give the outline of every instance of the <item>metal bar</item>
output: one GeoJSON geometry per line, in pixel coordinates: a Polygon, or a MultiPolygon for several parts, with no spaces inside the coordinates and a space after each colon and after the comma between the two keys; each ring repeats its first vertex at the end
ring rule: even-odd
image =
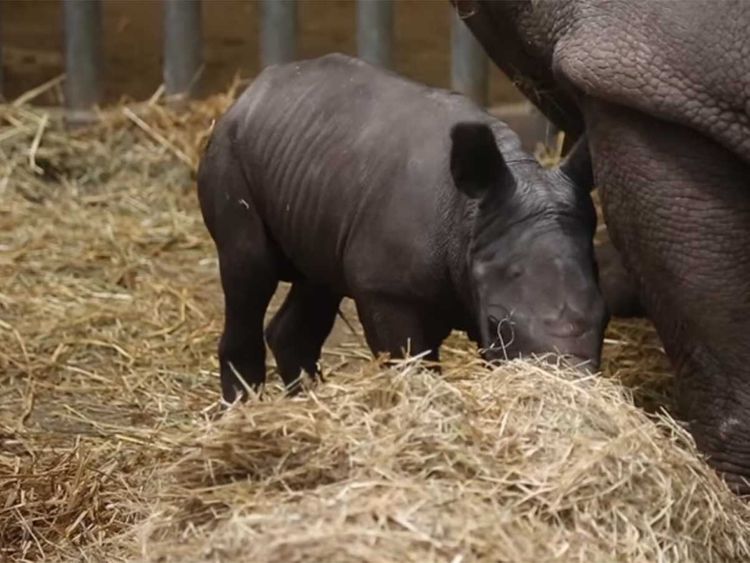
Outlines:
{"type": "Polygon", "coordinates": [[[201,66],[202,59],[201,0],[164,0],[164,78],[165,92],[167,96],[190,97],[194,92],[201,66]]]}
{"type": "Polygon", "coordinates": [[[261,61],[263,66],[285,63],[294,60],[296,55],[296,44],[297,10],[296,0],[262,0],[261,37],[261,61]]]}
{"type": "Polygon", "coordinates": [[[102,6],[100,0],[64,0],[65,54],[66,76],[66,105],[70,111],[70,117],[73,121],[90,119],[91,109],[100,101],[101,93],[102,50],[101,37],[101,26],[102,6]]]}
{"type": "Polygon", "coordinates": [[[357,0],[357,42],[358,56],[366,61],[386,68],[391,66],[392,58],[393,12],[393,4],[391,0],[357,0]]]}
{"type": "Polygon", "coordinates": [[[486,105],[488,93],[488,59],[483,49],[469,29],[462,21],[457,12],[453,10],[451,30],[452,37],[451,46],[452,65],[451,74],[451,84],[453,89],[468,96],[481,105],[486,105]]]}
{"type": "Polygon", "coordinates": [[[3,69],[2,46],[2,35],[3,5],[4,1],[0,0],[0,101],[4,100],[4,82],[3,69]]]}

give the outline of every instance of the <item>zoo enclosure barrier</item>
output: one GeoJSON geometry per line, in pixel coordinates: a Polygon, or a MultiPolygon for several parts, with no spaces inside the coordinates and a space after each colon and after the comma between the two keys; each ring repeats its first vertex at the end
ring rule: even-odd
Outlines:
{"type": "MultiPolygon", "coordinates": [[[[95,119],[93,110],[100,101],[102,92],[101,80],[104,61],[102,54],[102,0],[63,0],[65,87],[66,116],[71,125],[95,119]]],[[[163,46],[163,86],[167,99],[178,100],[193,96],[203,66],[202,50],[201,0],[161,0],[164,13],[163,46]]],[[[451,18],[451,89],[469,96],[481,105],[487,105],[489,60],[482,48],[454,9],[451,18]]],[[[394,0],[356,0],[356,40],[358,56],[368,62],[388,68],[392,62],[394,0]]],[[[297,20],[297,0],[260,0],[260,49],[262,66],[290,62],[296,58],[297,20]]],[[[519,132],[526,145],[551,135],[550,124],[527,104],[496,108],[493,112],[519,132]]],[[[0,95],[2,91],[2,75],[0,69],[0,95]]]]}

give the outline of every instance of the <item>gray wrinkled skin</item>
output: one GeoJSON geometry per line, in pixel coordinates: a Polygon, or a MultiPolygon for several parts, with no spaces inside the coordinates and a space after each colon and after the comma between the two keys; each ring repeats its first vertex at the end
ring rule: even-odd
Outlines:
{"type": "Polygon", "coordinates": [[[555,352],[598,366],[606,315],[596,278],[592,241],[596,220],[589,193],[591,178],[588,148],[580,143],[560,169],[546,170],[521,149],[516,134],[462,96],[425,87],[343,55],[267,68],[217,123],[198,171],[198,194],[205,223],[216,244],[225,299],[225,326],[219,347],[223,397],[231,402],[242,389],[240,378],[253,387],[265,382],[265,335],[286,385],[294,388],[302,371],[315,375],[322,344],[332,327],[340,301],[345,295],[354,298],[370,349],[399,357],[405,350],[437,361],[440,344],[452,329],[463,329],[484,348],[489,359],[555,352]],[[293,283],[287,299],[264,332],[264,313],[280,279],[293,283]]]}
{"type": "Polygon", "coordinates": [[[749,493],[750,461],[750,98],[750,3],[745,1],[683,0],[676,2],[645,0],[600,0],[493,2],[458,0],[457,7],[493,59],[552,120],[575,136],[585,132],[590,146],[596,185],[602,190],[606,222],[613,241],[640,290],[640,296],[677,371],[677,397],[680,413],[688,422],[700,448],[738,493],[749,493]]]}

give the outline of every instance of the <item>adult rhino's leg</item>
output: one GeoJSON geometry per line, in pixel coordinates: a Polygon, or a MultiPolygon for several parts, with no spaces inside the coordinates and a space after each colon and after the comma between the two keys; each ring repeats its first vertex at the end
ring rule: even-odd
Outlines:
{"type": "Polygon", "coordinates": [[[333,327],[340,302],[342,297],[331,292],[328,288],[305,281],[295,281],[281,307],[273,317],[266,330],[266,339],[275,357],[280,374],[286,386],[293,391],[298,386],[300,375],[303,370],[311,376],[316,376],[318,371],[317,366],[323,344],[333,327]]]}
{"type": "Polygon", "coordinates": [[[710,461],[740,493],[750,491],[745,479],[750,478],[750,167],[736,156],[692,130],[602,102],[586,101],[585,112],[597,184],[603,189],[605,217],[613,240],[642,289],[641,293],[650,318],[655,324],[677,372],[677,406],[689,425],[699,447],[709,456],[710,461]]]}
{"type": "Polygon", "coordinates": [[[623,318],[635,318],[644,317],[645,313],[639,293],[638,286],[635,279],[627,270],[623,263],[620,254],[614,246],[611,241],[607,240],[595,246],[595,253],[599,274],[599,283],[607,308],[612,316],[623,318]]]}

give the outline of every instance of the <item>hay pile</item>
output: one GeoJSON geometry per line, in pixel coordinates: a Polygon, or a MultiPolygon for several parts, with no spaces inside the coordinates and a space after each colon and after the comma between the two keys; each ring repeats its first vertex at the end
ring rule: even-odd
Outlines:
{"type": "Polygon", "coordinates": [[[444,377],[422,372],[417,361],[386,369],[369,360],[359,332],[339,327],[323,357],[328,382],[295,399],[286,399],[275,386],[263,398],[219,416],[215,346],[223,320],[215,254],[199,216],[192,184],[197,156],[213,119],[230,101],[227,96],[192,105],[189,112],[175,113],[155,103],[113,109],[91,130],[66,132],[55,114],[23,105],[0,107],[0,426],[0,560],[318,561],[742,561],[750,557],[750,514],[698,457],[688,436],[661,411],[670,376],[658,341],[646,323],[615,323],[608,334],[603,377],[582,379],[562,370],[519,362],[492,371],[477,361],[463,337],[453,337],[446,348],[444,377]]]}

